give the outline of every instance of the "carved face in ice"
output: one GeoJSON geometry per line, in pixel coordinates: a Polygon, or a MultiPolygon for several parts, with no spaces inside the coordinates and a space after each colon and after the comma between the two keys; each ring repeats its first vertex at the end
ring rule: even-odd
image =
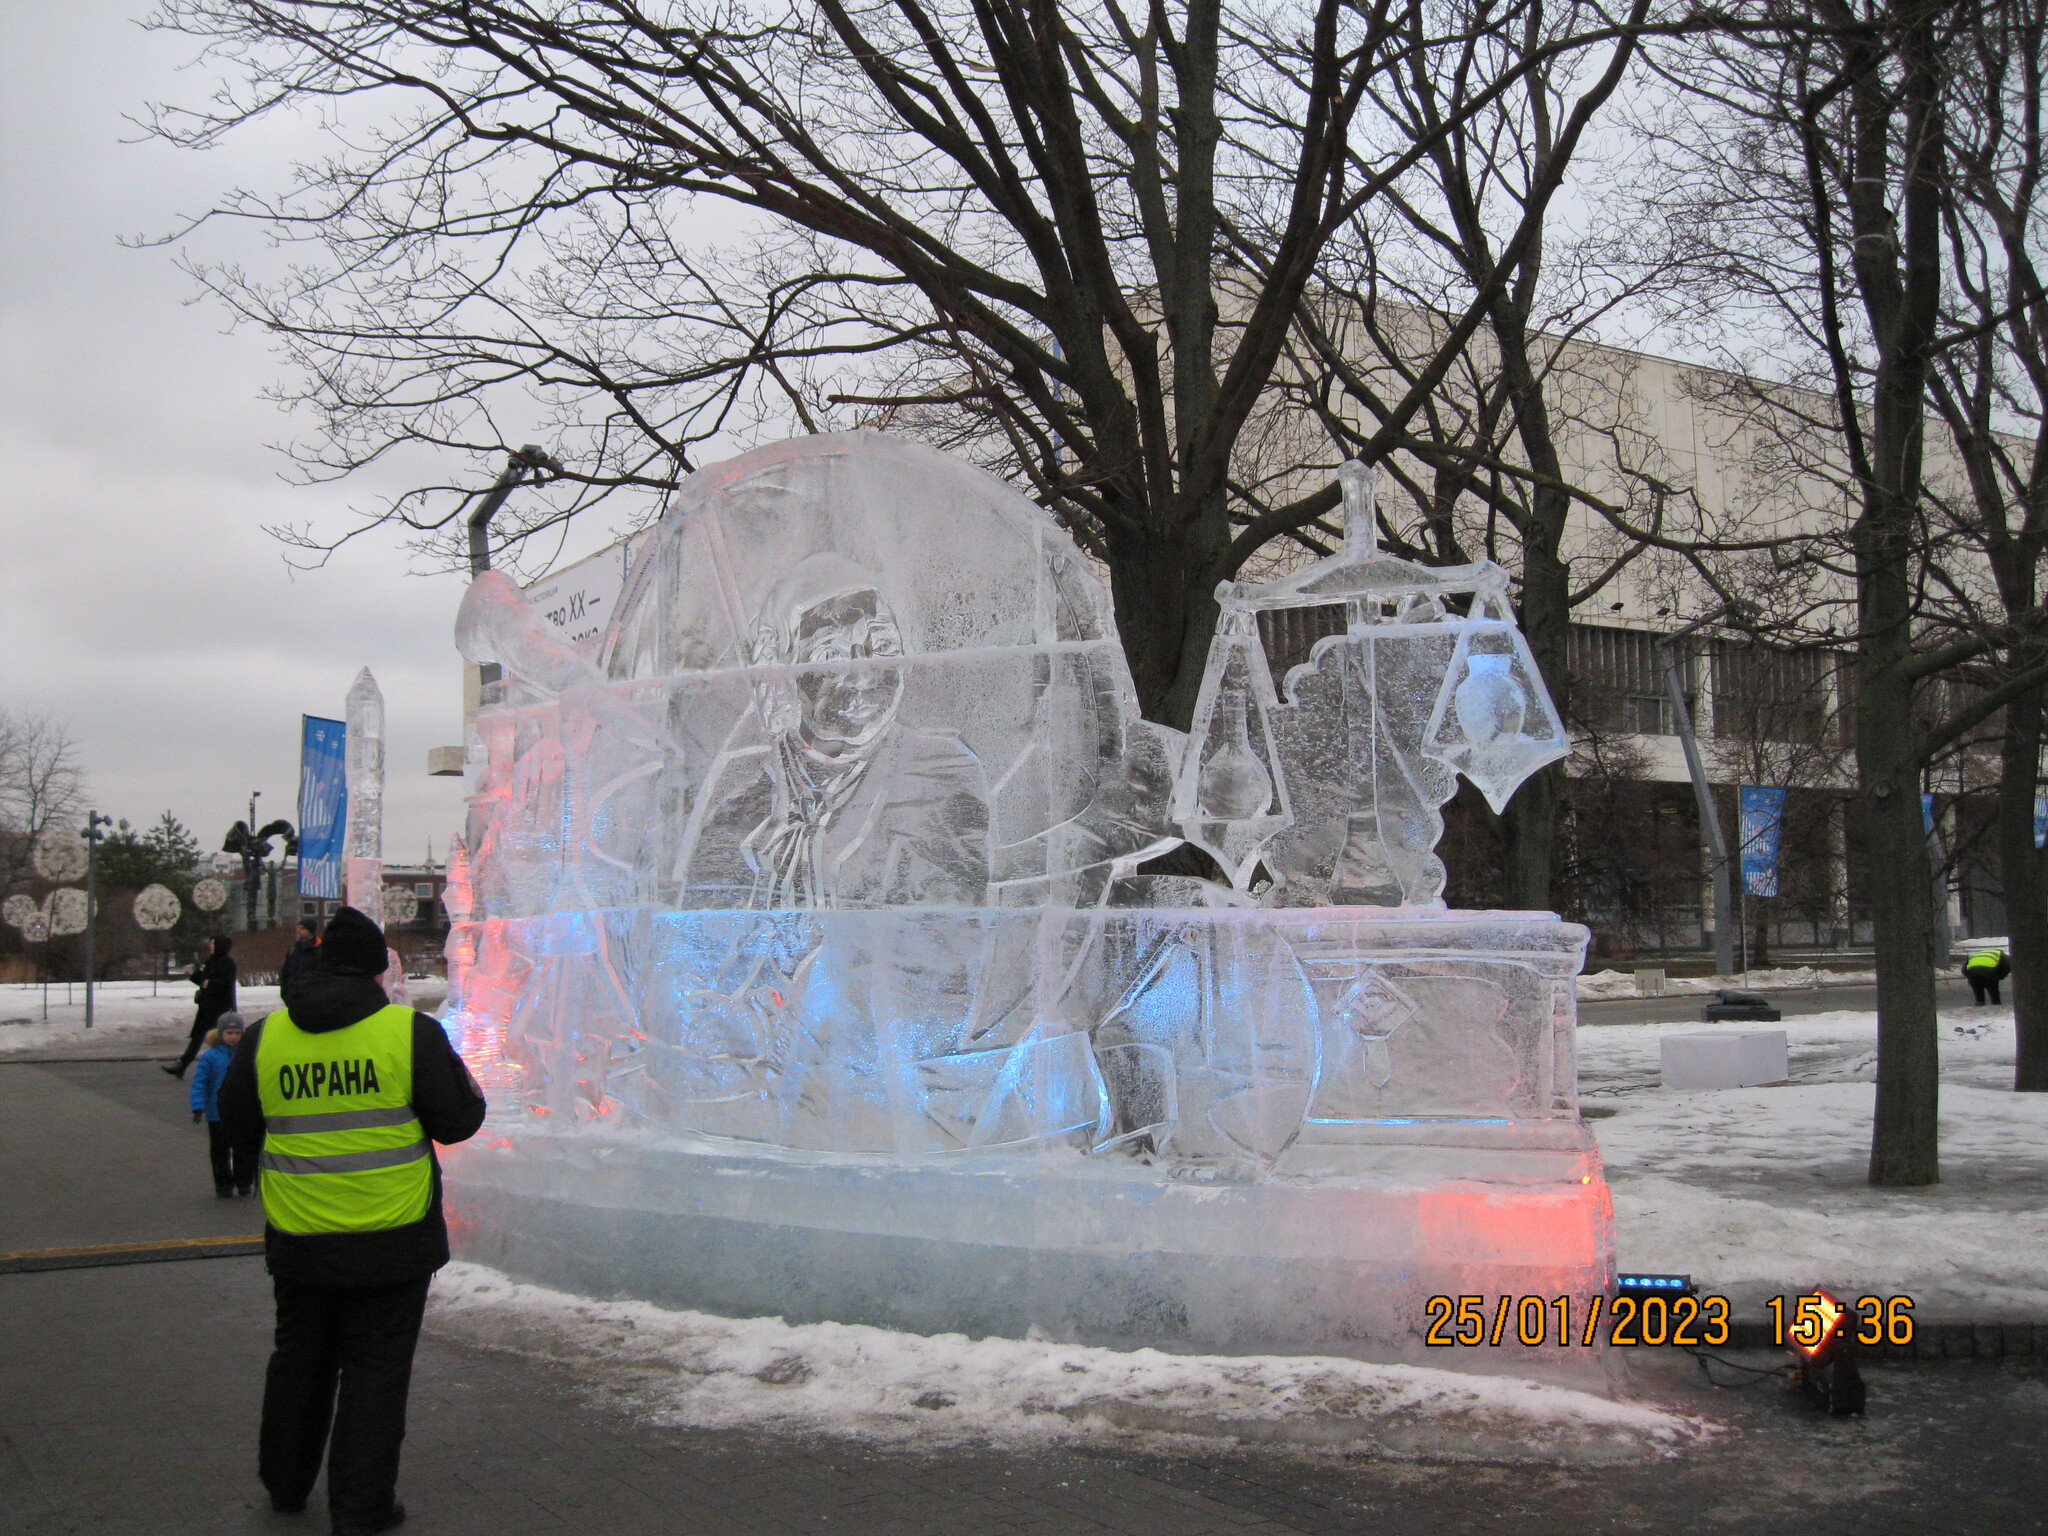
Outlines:
{"type": "Polygon", "coordinates": [[[819,552],[804,560],[772,590],[755,627],[755,662],[802,669],[763,702],[774,727],[797,732],[811,749],[832,757],[873,743],[891,723],[903,690],[903,669],[888,662],[904,655],[903,637],[893,611],[874,576],[832,552],[819,552]]]}
{"type": "Polygon", "coordinates": [[[802,731],[808,742],[829,753],[869,743],[889,723],[902,693],[902,673],[899,667],[868,664],[877,659],[903,656],[901,633],[881,593],[871,589],[838,594],[809,608],[796,622],[797,663],[805,667],[795,684],[800,701],[802,731]]]}

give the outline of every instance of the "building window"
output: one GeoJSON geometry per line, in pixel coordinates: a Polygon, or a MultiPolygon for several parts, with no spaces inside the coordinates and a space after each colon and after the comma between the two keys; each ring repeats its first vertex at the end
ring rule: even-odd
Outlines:
{"type": "Polygon", "coordinates": [[[1828,653],[1722,640],[1713,647],[1714,735],[1740,741],[1818,744],[1825,740],[1832,711],[1830,696],[1834,657],[1828,653]]]}
{"type": "Polygon", "coordinates": [[[435,887],[433,882],[429,881],[416,882],[413,888],[416,895],[423,900],[431,899],[435,894],[435,887]]]}
{"type": "MultiPolygon", "coordinates": [[[[1675,735],[1676,727],[1666,689],[1664,660],[1656,648],[1657,634],[1642,630],[1573,624],[1567,635],[1567,662],[1571,679],[1570,706],[1574,724],[1586,730],[1649,735],[1675,735]]],[[[1687,657],[1681,673],[1689,709],[1696,708],[1692,665],[1687,657]]]]}
{"type": "Polygon", "coordinates": [[[319,901],[301,901],[300,906],[301,917],[310,918],[317,917],[320,913],[321,907],[319,901]]]}

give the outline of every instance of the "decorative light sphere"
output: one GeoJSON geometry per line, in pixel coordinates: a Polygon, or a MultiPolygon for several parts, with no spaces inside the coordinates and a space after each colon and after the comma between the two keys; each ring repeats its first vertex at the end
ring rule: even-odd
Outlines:
{"type": "Polygon", "coordinates": [[[86,893],[76,887],[65,887],[53,891],[49,896],[48,925],[51,936],[66,936],[85,932],[91,920],[91,909],[86,893]]]}
{"type": "Polygon", "coordinates": [[[190,897],[193,906],[202,911],[217,912],[227,904],[229,894],[226,885],[218,879],[208,877],[196,882],[190,897]]]}
{"type": "Polygon", "coordinates": [[[47,882],[62,883],[77,880],[85,876],[88,866],[88,852],[86,843],[77,833],[66,829],[50,829],[37,836],[31,859],[36,870],[47,882]]]}
{"type": "Polygon", "coordinates": [[[419,912],[419,898],[409,886],[399,885],[386,885],[383,892],[386,926],[407,924],[415,920],[419,912]]]}
{"type": "Polygon", "coordinates": [[[40,929],[43,937],[47,937],[47,927],[40,904],[23,894],[16,894],[7,897],[0,905],[0,916],[8,924],[22,931],[25,937],[30,937],[31,927],[40,929]]]}
{"type": "Polygon", "coordinates": [[[176,894],[161,883],[148,886],[134,898],[133,913],[138,926],[146,931],[164,931],[174,927],[182,915],[183,907],[176,894]]]}

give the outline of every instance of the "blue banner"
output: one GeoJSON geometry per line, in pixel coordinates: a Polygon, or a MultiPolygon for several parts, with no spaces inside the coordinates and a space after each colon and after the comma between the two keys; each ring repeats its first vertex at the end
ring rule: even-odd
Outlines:
{"type": "Polygon", "coordinates": [[[2034,811],[2034,841],[2037,848],[2048,846],[2048,796],[2037,796],[2034,811]]]}
{"type": "Polygon", "coordinates": [[[1935,795],[1930,792],[1923,792],[1921,796],[1923,815],[1923,832],[1931,839],[1935,834],[1935,795]]]}
{"type": "Polygon", "coordinates": [[[346,778],[346,728],[343,721],[303,715],[301,778],[298,806],[299,844],[299,893],[306,897],[341,899],[344,885],[344,839],[347,801],[346,778]]]}
{"type": "Polygon", "coordinates": [[[1748,896],[1775,897],[1779,894],[1778,869],[1783,817],[1787,794],[1785,788],[1742,785],[1738,790],[1740,857],[1743,887],[1748,896]]]}

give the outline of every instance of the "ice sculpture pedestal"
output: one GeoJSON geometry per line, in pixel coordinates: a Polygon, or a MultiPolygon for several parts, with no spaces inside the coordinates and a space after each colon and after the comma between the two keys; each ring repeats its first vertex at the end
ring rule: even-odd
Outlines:
{"type": "MultiPolygon", "coordinates": [[[[1611,1212],[1596,1147],[1576,1111],[1573,984],[1586,932],[1547,915],[1347,909],[1098,912],[1097,949],[1126,954],[1163,934],[1215,976],[1210,958],[1253,933],[1285,944],[1315,998],[1307,1051],[1257,1085],[1300,1129],[1267,1162],[1203,1154],[1223,1140],[1194,1122],[1206,1069],[1236,1065],[1214,1009],[1191,1009],[1165,1044],[1180,1060],[1185,1127],[1159,1133],[1157,1151],[1088,1151],[1088,1136],[908,1157],[754,1145],[688,1131],[527,1112],[498,1113],[477,1141],[448,1156],[449,1198],[459,1254],[565,1290],[736,1314],[866,1323],[927,1333],[955,1332],[1217,1353],[1316,1353],[1533,1375],[1596,1387],[1604,1382],[1602,1350],[1525,1350],[1514,1344],[1446,1350],[1427,1346],[1428,1297],[1450,1296],[1575,1298],[1573,1317],[1612,1280],[1611,1212]]],[[[1209,1099],[1211,1124],[1232,1121],[1229,1089],[1209,1099]]],[[[1164,1014],[1132,1025],[1138,1035],[1176,1027],[1164,1014]]],[[[643,926],[620,944],[646,952],[651,934],[643,926]]]]}

